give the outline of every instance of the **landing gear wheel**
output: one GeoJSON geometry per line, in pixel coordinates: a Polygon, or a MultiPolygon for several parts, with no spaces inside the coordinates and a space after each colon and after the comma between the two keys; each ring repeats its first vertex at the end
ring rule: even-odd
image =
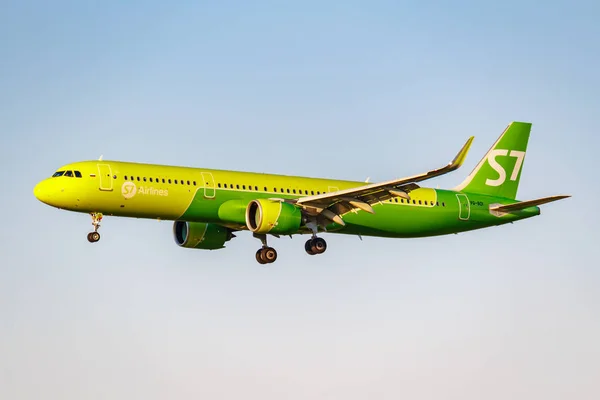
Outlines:
{"type": "Polygon", "coordinates": [[[277,257],[277,253],[275,249],[270,247],[268,247],[262,249],[263,254],[263,258],[265,259],[267,263],[272,263],[276,261],[277,257]]]}
{"type": "Polygon", "coordinates": [[[87,238],[90,243],[94,243],[99,241],[100,239],[100,234],[97,232],[90,232],[89,234],[88,232],[87,238]]]}
{"type": "Polygon", "coordinates": [[[312,239],[311,240],[311,251],[315,254],[321,254],[325,252],[327,248],[327,245],[325,240],[321,238],[317,237],[316,237],[312,239]]]}
{"type": "Polygon", "coordinates": [[[263,257],[263,249],[259,249],[256,253],[256,261],[261,264],[266,264],[267,262],[263,257]]]}
{"type": "Polygon", "coordinates": [[[312,249],[312,245],[313,239],[309,239],[305,244],[305,251],[310,255],[314,255],[317,253],[314,253],[312,249]]]}
{"type": "Polygon", "coordinates": [[[258,234],[254,233],[253,236],[261,240],[263,247],[256,252],[256,259],[260,264],[264,264],[271,263],[275,262],[277,258],[277,253],[275,249],[267,245],[267,241],[266,234],[258,234]]]}
{"type": "Polygon", "coordinates": [[[260,264],[264,264],[271,263],[275,262],[277,258],[277,253],[275,249],[270,247],[266,247],[259,249],[256,253],[256,259],[260,264]]]}

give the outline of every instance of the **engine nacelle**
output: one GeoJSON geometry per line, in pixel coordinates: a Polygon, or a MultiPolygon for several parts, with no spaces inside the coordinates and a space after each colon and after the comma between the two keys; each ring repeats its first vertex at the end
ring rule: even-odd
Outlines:
{"type": "Polygon", "coordinates": [[[275,201],[264,199],[257,199],[250,202],[247,207],[246,212],[246,225],[250,231],[254,233],[263,234],[267,233],[276,234],[292,234],[297,232],[301,225],[302,221],[301,210],[295,206],[291,204],[279,201],[275,201]]]}
{"type": "Polygon", "coordinates": [[[210,249],[210,250],[223,248],[225,242],[229,241],[233,236],[230,230],[220,225],[210,223],[175,221],[173,227],[173,231],[175,240],[178,245],[185,248],[210,249]]]}

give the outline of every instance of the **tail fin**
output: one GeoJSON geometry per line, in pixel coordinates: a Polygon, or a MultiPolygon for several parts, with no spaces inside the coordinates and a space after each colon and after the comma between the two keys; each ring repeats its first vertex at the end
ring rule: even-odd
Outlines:
{"type": "Polygon", "coordinates": [[[492,147],[462,184],[456,187],[455,190],[501,197],[512,199],[516,199],[517,191],[531,129],[531,123],[519,122],[511,122],[492,147]]]}

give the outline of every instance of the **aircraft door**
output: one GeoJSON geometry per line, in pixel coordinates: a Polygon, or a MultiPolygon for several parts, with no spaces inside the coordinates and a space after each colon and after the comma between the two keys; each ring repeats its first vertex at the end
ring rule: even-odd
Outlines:
{"type": "Polygon", "coordinates": [[[215,186],[214,178],[211,172],[202,172],[201,175],[202,175],[204,190],[204,197],[210,199],[214,198],[216,193],[215,186]]]}
{"type": "Polygon", "coordinates": [[[459,219],[462,220],[468,220],[470,216],[470,203],[468,198],[467,195],[463,194],[456,194],[457,200],[458,198],[459,208],[459,219]]]}
{"type": "Polygon", "coordinates": [[[102,191],[113,191],[113,180],[111,168],[109,164],[97,164],[99,175],[99,189],[102,191]]]}

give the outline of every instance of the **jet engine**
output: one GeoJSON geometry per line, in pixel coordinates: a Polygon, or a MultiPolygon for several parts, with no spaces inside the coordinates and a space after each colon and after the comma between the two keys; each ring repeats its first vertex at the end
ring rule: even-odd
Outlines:
{"type": "Polygon", "coordinates": [[[229,241],[234,236],[229,229],[220,225],[210,223],[175,221],[173,227],[173,231],[175,240],[178,245],[185,248],[208,249],[210,250],[223,248],[225,242],[229,241]]]}
{"type": "Polygon", "coordinates": [[[291,204],[280,201],[275,201],[264,199],[257,199],[250,202],[246,209],[246,225],[252,233],[263,234],[267,233],[274,234],[292,234],[297,232],[301,225],[302,221],[301,209],[291,204]]]}

